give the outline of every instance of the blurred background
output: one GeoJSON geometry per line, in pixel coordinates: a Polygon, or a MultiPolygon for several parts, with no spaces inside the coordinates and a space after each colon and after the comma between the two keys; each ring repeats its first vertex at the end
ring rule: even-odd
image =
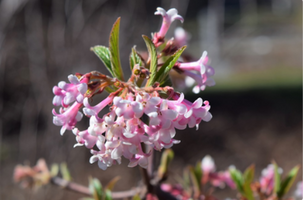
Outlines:
{"type": "MultiPolygon", "coordinates": [[[[116,190],[123,190],[137,185],[140,175],[138,168],[127,168],[127,161],[103,171],[95,164],[89,165],[90,151],[82,147],[72,148],[76,142],[73,134],[69,131],[62,137],[59,133],[59,128],[52,124],[52,87],[62,80],[66,81],[69,74],[78,72],[83,73],[94,70],[107,74],[106,69],[97,57],[90,51],[90,47],[97,45],[108,45],[109,34],[113,23],[121,15],[120,36],[120,48],[121,60],[127,76],[130,74],[128,56],[133,45],[137,45],[137,51],[146,51],[142,36],[158,31],[162,21],[161,16],[154,16],[155,9],[159,6],[167,10],[175,6],[184,18],[184,23],[174,22],[168,33],[168,38],[172,37],[175,28],[181,26],[191,35],[186,52],[198,59],[204,50],[208,51],[215,74],[216,86],[209,88],[197,95],[190,95],[191,91],[183,91],[192,101],[200,96],[205,100],[210,101],[213,118],[209,123],[202,122],[198,131],[191,129],[177,132],[176,138],[182,140],[180,144],[173,146],[176,155],[173,165],[172,176],[180,176],[185,165],[194,164],[208,154],[214,157],[218,170],[224,170],[232,164],[242,171],[252,163],[256,163],[256,175],[274,159],[287,173],[294,165],[302,163],[302,18],[301,1],[291,0],[127,0],[0,0],[0,192],[0,199],[79,199],[83,196],[52,186],[46,186],[37,191],[24,190],[14,183],[12,178],[14,166],[20,163],[34,165],[39,158],[45,158],[48,164],[66,162],[72,174],[73,181],[87,185],[89,175],[100,179],[105,184],[118,174],[122,178],[116,185],[116,190]]],[[[215,196],[221,199],[225,197],[235,197],[236,193],[218,190],[215,196]]],[[[79,128],[87,127],[88,121],[83,119],[79,128]]],[[[303,176],[300,170],[298,181],[303,176]]],[[[160,154],[156,154],[156,159],[160,159],[160,154]]]]}

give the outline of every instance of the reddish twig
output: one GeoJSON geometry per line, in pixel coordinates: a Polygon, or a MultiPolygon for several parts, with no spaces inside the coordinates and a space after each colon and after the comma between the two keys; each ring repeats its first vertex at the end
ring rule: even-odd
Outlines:
{"type": "MultiPolygon", "coordinates": [[[[51,183],[52,183],[55,185],[63,187],[65,189],[76,192],[81,194],[88,195],[92,195],[88,187],[78,184],[73,182],[67,181],[59,177],[52,177],[51,179],[51,183]]],[[[143,190],[144,192],[144,187],[137,187],[135,188],[130,190],[124,191],[112,192],[112,198],[116,199],[121,198],[125,198],[135,196],[135,195],[141,193],[143,190]]]]}
{"type": "Polygon", "coordinates": [[[79,193],[87,195],[91,195],[91,193],[88,187],[86,187],[82,185],[65,180],[59,177],[52,177],[51,179],[51,183],[52,183],[59,186],[63,187],[65,189],[73,191],[79,193]]]}

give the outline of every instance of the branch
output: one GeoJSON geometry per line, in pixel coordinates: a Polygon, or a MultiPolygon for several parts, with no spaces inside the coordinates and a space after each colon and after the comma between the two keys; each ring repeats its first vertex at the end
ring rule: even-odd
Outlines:
{"type": "Polygon", "coordinates": [[[141,171],[144,183],[146,185],[148,193],[154,194],[155,192],[154,193],[154,188],[150,181],[150,179],[149,175],[147,171],[147,169],[140,167],[139,166],[140,171],[141,171]]]}
{"type": "Polygon", "coordinates": [[[79,193],[87,195],[92,195],[88,187],[86,187],[82,185],[65,180],[59,177],[52,177],[51,179],[51,183],[54,183],[52,184],[57,185],[63,187],[65,189],[79,193]]]}
{"type": "MultiPolygon", "coordinates": [[[[53,183],[55,185],[63,187],[65,189],[76,192],[81,194],[90,195],[90,196],[92,195],[88,187],[78,184],[73,182],[67,181],[59,177],[52,177],[51,179],[51,183],[53,183]]],[[[121,198],[125,198],[134,196],[139,193],[141,193],[144,189],[144,187],[136,187],[136,188],[129,190],[125,191],[111,192],[112,198],[116,198],[114,199],[121,198]]]]}

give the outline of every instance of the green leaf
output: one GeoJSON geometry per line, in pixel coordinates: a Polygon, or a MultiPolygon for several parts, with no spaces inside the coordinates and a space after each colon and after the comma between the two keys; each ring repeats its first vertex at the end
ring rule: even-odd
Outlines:
{"type": "Polygon", "coordinates": [[[241,172],[234,168],[230,168],[229,171],[232,179],[235,183],[237,188],[239,191],[239,192],[243,194],[244,193],[243,184],[243,178],[241,172]]]}
{"type": "Polygon", "coordinates": [[[52,164],[50,172],[51,177],[54,177],[58,175],[59,169],[59,165],[57,164],[52,164]]]}
{"type": "Polygon", "coordinates": [[[201,164],[202,163],[198,162],[197,163],[194,170],[195,176],[199,185],[200,189],[201,187],[201,182],[203,173],[202,172],[201,164]]]}
{"type": "Polygon", "coordinates": [[[109,45],[110,55],[111,67],[113,74],[113,76],[123,81],[124,80],[123,73],[120,60],[119,49],[119,32],[120,20],[120,16],[116,21],[113,26],[110,34],[109,45]]]}
{"type": "Polygon", "coordinates": [[[243,183],[244,196],[249,200],[254,200],[253,192],[251,188],[251,184],[254,178],[254,173],[255,169],[254,165],[252,165],[248,167],[245,171],[243,175],[244,185],[243,183]]]}
{"type": "Polygon", "coordinates": [[[194,197],[196,197],[200,196],[200,183],[199,185],[200,180],[197,180],[197,178],[195,172],[195,168],[191,166],[189,166],[189,173],[192,181],[194,194],[194,197]]]}
{"type": "Polygon", "coordinates": [[[138,195],[134,195],[136,196],[133,196],[132,200],[141,200],[140,196],[138,195]]]}
{"type": "Polygon", "coordinates": [[[109,93],[115,92],[117,90],[112,88],[113,87],[107,86],[109,87],[106,87],[103,89],[109,93]]]}
{"type": "Polygon", "coordinates": [[[245,182],[243,186],[244,193],[243,196],[244,196],[249,200],[254,200],[253,192],[251,188],[250,184],[251,183],[245,182]]]}
{"type": "Polygon", "coordinates": [[[140,56],[138,54],[136,50],[136,46],[135,45],[132,49],[132,51],[130,55],[130,66],[132,71],[134,66],[134,65],[139,64],[137,65],[142,66],[142,60],[140,56]]]}
{"type": "Polygon", "coordinates": [[[256,166],[252,165],[248,167],[245,171],[243,175],[244,182],[252,183],[250,182],[252,182],[254,178],[255,167],[256,166]]]}
{"type": "Polygon", "coordinates": [[[98,179],[94,178],[90,178],[89,181],[89,188],[91,193],[95,200],[102,200],[103,196],[103,194],[102,185],[98,179]]]}
{"type": "Polygon", "coordinates": [[[278,167],[276,163],[274,162],[273,161],[274,169],[274,193],[277,194],[280,189],[281,185],[281,176],[278,171],[278,167]]]}
{"type": "Polygon", "coordinates": [[[186,190],[190,188],[190,177],[189,170],[187,170],[186,167],[183,171],[183,175],[182,179],[180,179],[181,184],[182,182],[182,187],[186,190]]]}
{"type": "Polygon", "coordinates": [[[112,196],[111,191],[107,189],[105,191],[105,196],[104,200],[112,200],[113,199],[112,196]]]}
{"type": "Polygon", "coordinates": [[[114,75],[111,64],[110,52],[109,48],[105,47],[106,46],[102,46],[98,45],[100,46],[95,46],[91,48],[91,52],[92,50],[99,58],[103,63],[108,70],[111,74],[113,77],[114,75]]]}
{"type": "Polygon", "coordinates": [[[175,64],[183,52],[186,48],[186,46],[183,46],[174,53],[172,61],[171,60],[168,66],[167,66],[164,73],[168,73],[172,68],[175,64]]]}
{"type": "Polygon", "coordinates": [[[67,163],[61,163],[60,166],[60,171],[64,180],[69,181],[71,180],[71,176],[66,164],[67,163]]]}
{"type": "Polygon", "coordinates": [[[174,152],[170,149],[166,149],[162,154],[162,155],[159,168],[158,169],[158,177],[162,179],[163,177],[164,179],[164,175],[165,177],[168,171],[168,168],[174,157],[174,152]]]}
{"type": "Polygon", "coordinates": [[[160,86],[162,87],[167,86],[172,86],[172,82],[169,76],[166,76],[164,80],[160,82],[160,86]]]}
{"type": "Polygon", "coordinates": [[[280,198],[287,193],[293,184],[296,177],[298,173],[300,167],[299,166],[295,166],[288,174],[284,180],[282,181],[280,189],[277,194],[278,197],[280,198]]]}
{"type": "Polygon", "coordinates": [[[159,82],[163,82],[168,76],[169,71],[170,71],[177,61],[183,52],[186,48],[186,46],[184,46],[179,49],[171,56],[170,56],[158,71],[155,79],[159,82]]]}
{"type": "Polygon", "coordinates": [[[142,36],[146,44],[149,54],[149,63],[150,77],[147,82],[146,86],[151,86],[155,83],[156,79],[157,65],[157,53],[156,48],[153,43],[151,39],[148,37],[144,35],[142,36]]]}

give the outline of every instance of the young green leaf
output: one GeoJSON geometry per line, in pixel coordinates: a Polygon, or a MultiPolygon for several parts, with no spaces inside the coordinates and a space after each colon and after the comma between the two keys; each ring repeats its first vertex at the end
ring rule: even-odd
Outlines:
{"type": "Polygon", "coordinates": [[[253,165],[252,165],[248,167],[245,171],[243,175],[244,182],[252,183],[251,182],[253,181],[254,177],[255,166],[253,165]]]}
{"type": "Polygon", "coordinates": [[[169,76],[167,75],[164,80],[161,81],[160,84],[161,87],[168,86],[172,86],[172,82],[169,76]]]}
{"type": "Polygon", "coordinates": [[[189,170],[187,170],[186,167],[183,171],[183,177],[179,180],[181,181],[178,181],[182,183],[182,187],[186,190],[190,189],[190,177],[189,170]]]}
{"type": "Polygon", "coordinates": [[[136,196],[133,196],[132,200],[141,200],[140,196],[138,195],[134,195],[136,196]]]}
{"type": "Polygon", "coordinates": [[[171,56],[170,56],[158,71],[155,78],[158,82],[163,82],[167,77],[169,72],[175,64],[183,52],[186,48],[186,46],[184,46],[179,49],[171,56]]]}
{"type": "Polygon", "coordinates": [[[168,73],[172,68],[175,64],[183,52],[186,48],[186,46],[183,46],[174,53],[173,58],[172,60],[166,68],[164,73],[168,73]]]}
{"type": "Polygon", "coordinates": [[[149,54],[149,63],[150,77],[146,85],[147,86],[151,86],[155,83],[156,79],[155,80],[157,69],[157,53],[156,48],[153,43],[151,39],[148,37],[144,35],[142,36],[146,44],[149,54]]]}
{"type": "Polygon", "coordinates": [[[189,173],[192,181],[194,194],[194,197],[196,197],[200,196],[200,181],[202,180],[198,180],[195,173],[195,168],[191,166],[189,166],[189,173]]]}
{"type": "Polygon", "coordinates": [[[94,178],[90,178],[89,181],[89,188],[91,193],[95,200],[103,200],[103,192],[102,185],[98,179],[94,178]]]}
{"type": "Polygon", "coordinates": [[[201,182],[203,173],[202,170],[201,166],[201,162],[197,162],[197,163],[194,169],[194,172],[200,188],[201,188],[201,182]]]}
{"type": "Polygon", "coordinates": [[[243,195],[249,200],[254,200],[253,191],[252,192],[251,186],[252,180],[253,182],[255,168],[254,165],[252,165],[248,167],[245,171],[243,175],[243,180],[244,182],[243,187],[244,193],[243,195]]]}
{"type": "Polygon", "coordinates": [[[288,192],[294,182],[295,179],[298,173],[300,167],[299,166],[295,166],[288,174],[284,180],[282,181],[280,189],[277,193],[277,196],[280,198],[288,192]]]}
{"type": "Polygon", "coordinates": [[[142,62],[143,63],[141,58],[138,54],[136,50],[136,49],[135,45],[132,49],[132,51],[130,55],[130,66],[132,71],[135,64],[138,64],[140,66],[142,66],[142,62]]]}
{"type": "Polygon", "coordinates": [[[110,34],[109,45],[110,55],[111,67],[114,77],[118,78],[118,79],[123,81],[124,79],[123,73],[120,60],[119,47],[119,32],[120,20],[120,16],[116,21],[113,26],[110,34]]]}
{"type": "Polygon", "coordinates": [[[99,45],[97,46],[95,46],[91,48],[91,52],[92,50],[99,58],[103,63],[108,70],[111,74],[113,76],[114,76],[111,64],[110,55],[110,51],[107,47],[99,45]]]}
{"type": "Polygon", "coordinates": [[[243,184],[243,178],[241,172],[234,168],[230,168],[229,171],[232,179],[235,183],[237,188],[239,191],[239,192],[243,194],[244,193],[243,184]]]}
{"type": "Polygon", "coordinates": [[[280,189],[281,185],[281,176],[278,171],[278,167],[276,163],[274,162],[273,161],[274,169],[274,193],[277,194],[280,189]]]}
{"type": "Polygon", "coordinates": [[[252,190],[249,182],[245,182],[243,186],[243,191],[244,189],[243,196],[244,196],[249,200],[254,200],[253,192],[252,190]]]}
{"type": "Polygon", "coordinates": [[[59,165],[57,164],[52,164],[50,172],[50,175],[53,177],[57,176],[59,171],[59,165]]]}
{"type": "Polygon", "coordinates": [[[112,195],[110,190],[106,189],[105,192],[105,196],[104,200],[113,200],[112,195]]]}
{"type": "Polygon", "coordinates": [[[160,165],[158,169],[158,176],[160,179],[164,178],[164,175],[165,177],[168,171],[169,164],[172,162],[174,156],[174,152],[170,149],[166,149],[162,154],[160,165]]]}
{"type": "Polygon", "coordinates": [[[70,181],[71,180],[71,176],[66,164],[67,163],[61,163],[60,166],[60,171],[64,180],[70,181]]]}

